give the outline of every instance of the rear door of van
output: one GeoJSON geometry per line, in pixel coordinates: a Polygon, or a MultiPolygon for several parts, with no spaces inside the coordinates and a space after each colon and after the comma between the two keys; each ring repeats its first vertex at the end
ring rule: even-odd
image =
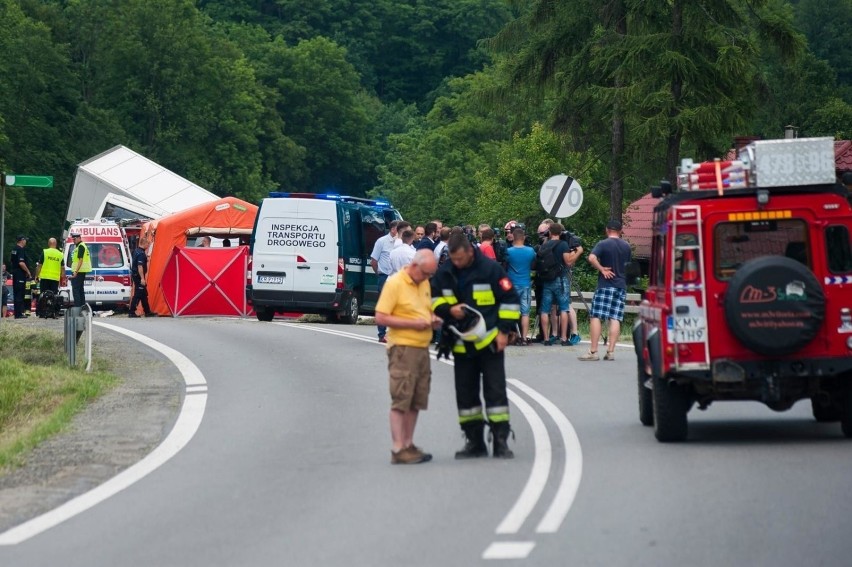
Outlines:
{"type": "Polygon", "coordinates": [[[337,284],[338,244],[336,202],[327,200],[296,198],[267,198],[262,203],[254,235],[252,287],[258,292],[273,292],[280,291],[283,298],[298,301],[320,301],[321,295],[328,294],[332,300],[337,284]]]}

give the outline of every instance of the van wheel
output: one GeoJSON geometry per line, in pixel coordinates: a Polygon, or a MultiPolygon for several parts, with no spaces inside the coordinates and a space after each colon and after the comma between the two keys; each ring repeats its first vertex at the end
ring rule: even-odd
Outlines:
{"type": "Polygon", "coordinates": [[[359,307],[358,299],[353,295],[348,301],[346,305],[346,309],[339,314],[339,321],[346,324],[356,324],[358,319],[360,305],[359,307]]]}
{"type": "Polygon", "coordinates": [[[666,379],[654,376],[652,389],[654,430],[656,439],[661,442],[678,442],[686,440],[688,429],[687,414],[689,407],[689,396],[686,388],[675,383],[669,383],[666,379]]]}
{"type": "Polygon", "coordinates": [[[261,308],[255,310],[258,321],[268,322],[272,321],[274,317],[274,309],[267,309],[261,308]]]}
{"type": "Polygon", "coordinates": [[[653,390],[650,382],[651,378],[645,371],[643,360],[638,359],[638,392],[639,418],[642,425],[649,426],[654,425],[653,404],[653,390]]]}

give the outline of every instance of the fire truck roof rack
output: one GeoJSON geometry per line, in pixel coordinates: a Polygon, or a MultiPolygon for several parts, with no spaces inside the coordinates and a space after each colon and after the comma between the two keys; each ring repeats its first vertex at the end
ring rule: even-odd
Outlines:
{"type": "Polygon", "coordinates": [[[736,160],[716,160],[697,163],[688,158],[683,159],[678,170],[677,186],[680,191],[716,191],[721,197],[726,191],[736,189],[824,185],[836,183],[833,137],[808,138],[755,141],[741,149],[736,160]]]}

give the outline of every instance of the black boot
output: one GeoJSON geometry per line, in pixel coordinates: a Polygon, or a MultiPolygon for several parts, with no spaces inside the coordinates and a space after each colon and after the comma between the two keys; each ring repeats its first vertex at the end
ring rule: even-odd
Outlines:
{"type": "Polygon", "coordinates": [[[454,454],[456,459],[463,459],[485,457],[488,455],[487,447],[484,440],[484,421],[477,421],[464,424],[462,426],[466,439],[465,446],[454,454]]]}
{"type": "Polygon", "coordinates": [[[500,422],[498,423],[490,423],[492,447],[493,458],[499,458],[510,459],[514,458],[514,453],[508,446],[508,436],[513,433],[508,422],[500,422]]]}

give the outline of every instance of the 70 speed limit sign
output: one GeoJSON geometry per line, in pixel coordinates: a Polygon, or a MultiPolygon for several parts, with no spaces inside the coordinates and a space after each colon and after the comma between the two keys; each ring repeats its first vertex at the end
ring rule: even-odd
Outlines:
{"type": "Polygon", "coordinates": [[[583,194],[582,189],[576,180],[564,174],[560,174],[547,179],[542,186],[540,194],[540,203],[549,216],[555,218],[567,218],[578,212],[583,202],[583,194]]]}

